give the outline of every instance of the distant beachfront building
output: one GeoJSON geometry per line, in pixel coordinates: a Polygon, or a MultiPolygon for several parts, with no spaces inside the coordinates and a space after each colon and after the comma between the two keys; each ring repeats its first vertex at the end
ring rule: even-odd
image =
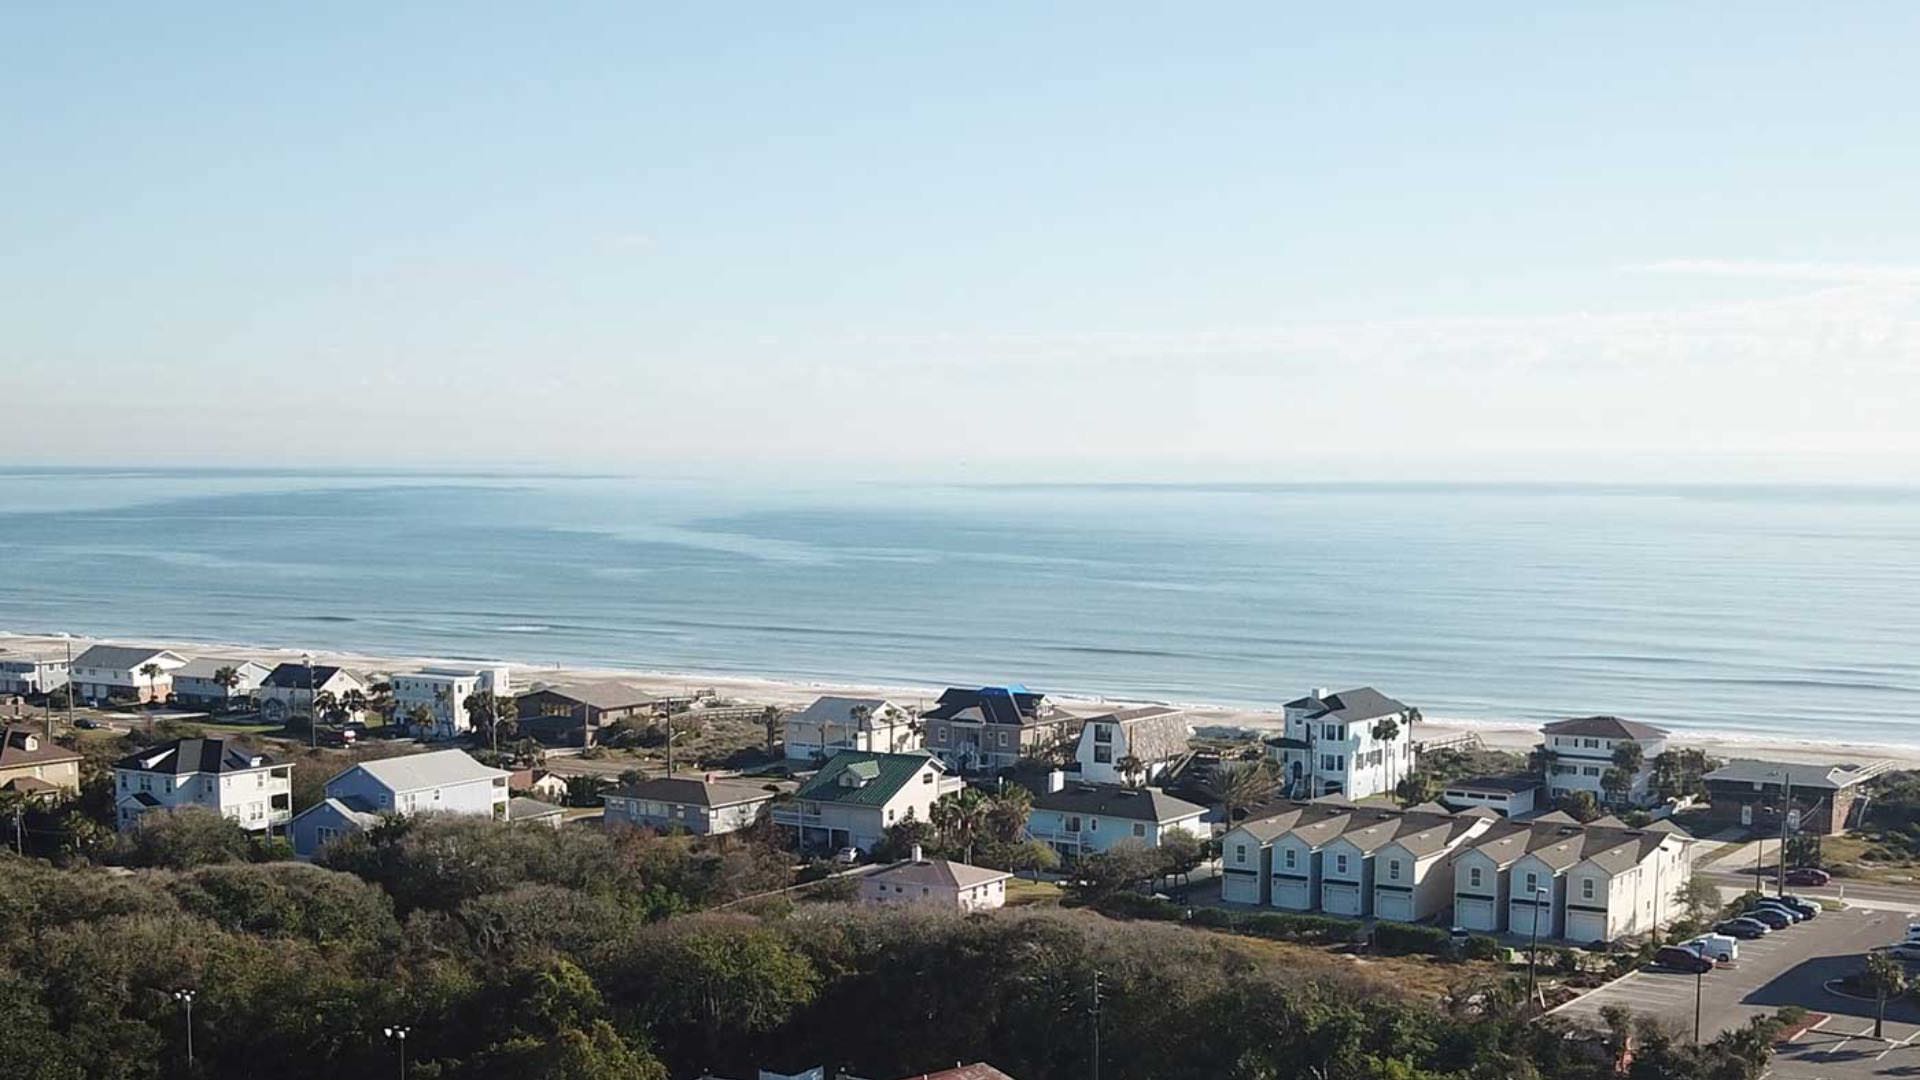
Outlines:
{"type": "Polygon", "coordinates": [[[396,718],[411,727],[416,737],[443,740],[459,737],[492,720],[489,716],[470,717],[464,702],[475,693],[487,692],[500,699],[501,719],[513,718],[513,705],[506,700],[511,694],[510,672],[506,665],[481,666],[434,666],[392,676],[391,685],[396,718]],[[431,718],[424,725],[415,721],[414,714],[417,709],[425,709],[431,718]]]}
{"type": "Polygon", "coordinates": [[[1355,800],[1393,791],[1394,785],[1411,773],[1416,765],[1412,728],[1416,711],[1368,686],[1333,694],[1323,687],[1284,705],[1284,734],[1268,741],[1269,756],[1281,766],[1283,788],[1290,797],[1310,799],[1337,793],[1355,800]],[[1384,730],[1388,720],[1394,730],[1391,738],[1376,738],[1375,730],[1384,730]]]}
{"type": "Polygon", "coordinates": [[[79,753],[45,739],[41,733],[29,727],[0,728],[0,792],[10,792],[34,799],[56,799],[78,794],[80,783],[80,765],[82,757],[79,753]]]}
{"type": "Polygon", "coordinates": [[[1188,753],[1191,728],[1183,711],[1163,706],[1147,706],[1087,717],[1083,723],[1075,753],[1082,780],[1094,783],[1152,783],[1175,761],[1188,753]]]}
{"type": "Polygon", "coordinates": [[[149,747],[119,760],[114,765],[118,827],[124,832],[148,812],[194,807],[209,808],[250,831],[263,831],[291,820],[291,764],[275,760],[260,751],[233,740],[217,738],[184,739],[149,747]]]}
{"type": "Polygon", "coordinates": [[[798,762],[823,761],[841,750],[881,753],[904,753],[922,748],[913,717],[906,708],[882,698],[866,697],[822,696],[802,712],[787,717],[784,722],[784,749],[787,760],[798,762]]]}
{"type": "Polygon", "coordinates": [[[256,693],[263,717],[273,722],[284,723],[290,718],[311,716],[315,701],[323,695],[329,695],[335,703],[334,719],[356,719],[360,712],[345,705],[349,694],[365,695],[366,683],[352,672],[337,666],[289,662],[277,665],[262,681],[256,693]]]}
{"type": "Polygon", "coordinates": [[[168,650],[134,646],[93,645],[74,659],[70,679],[79,697],[90,702],[101,702],[127,700],[142,702],[165,701],[171,692],[171,673],[186,664],[186,659],[168,650]]]}
{"type": "Polygon", "coordinates": [[[515,698],[519,732],[543,743],[591,747],[598,742],[600,730],[605,726],[624,719],[653,718],[666,706],[658,698],[640,688],[622,683],[599,681],[569,685],[539,685],[515,698]]]}
{"type": "Polygon", "coordinates": [[[460,749],[452,749],[380,759],[355,765],[326,781],[323,800],[295,817],[289,829],[296,855],[309,857],[334,839],[371,826],[382,815],[408,816],[435,813],[509,819],[509,772],[485,766],[460,749]]]}
{"type": "Polygon", "coordinates": [[[1592,716],[1544,724],[1542,746],[1547,761],[1546,785],[1549,802],[1571,792],[1587,792],[1600,802],[1612,801],[1601,784],[1607,772],[1613,768],[1614,755],[1622,744],[1633,743],[1639,745],[1643,763],[1633,776],[1625,801],[1633,805],[1643,805],[1649,800],[1653,758],[1667,750],[1669,732],[1661,728],[1612,716],[1592,716]]]}
{"type": "Polygon", "coordinates": [[[1078,732],[1079,719],[1055,707],[1043,694],[1015,684],[974,689],[952,688],[944,691],[934,706],[922,715],[926,749],[951,768],[966,772],[990,771],[1011,767],[1057,739],[1078,732]]]}
{"type": "Polygon", "coordinates": [[[37,696],[48,693],[67,685],[69,669],[64,653],[57,655],[47,652],[29,651],[9,652],[0,653],[0,695],[37,696]]]}
{"type": "Polygon", "coordinates": [[[197,657],[173,672],[173,700],[178,704],[206,708],[224,709],[250,703],[269,670],[265,665],[247,659],[220,657],[197,657]],[[220,672],[231,668],[235,678],[234,686],[229,687],[219,678],[220,672]]]}

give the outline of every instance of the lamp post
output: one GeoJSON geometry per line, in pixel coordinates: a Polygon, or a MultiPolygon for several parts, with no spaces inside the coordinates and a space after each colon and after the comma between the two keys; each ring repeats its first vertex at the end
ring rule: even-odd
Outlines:
{"type": "Polygon", "coordinates": [[[1528,986],[1528,999],[1530,1006],[1534,999],[1536,987],[1537,949],[1539,934],[1539,921],[1541,914],[1541,908],[1546,898],[1550,896],[1549,890],[1537,887],[1533,891],[1533,911],[1529,957],[1528,986]]]}
{"type": "Polygon", "coordinates": [[[310,734],[310,748],[317,749],[317,717],[314,703],[316,698],[314,679],[313,659],[311,653],[303,653],[303,659],[306,669],[309,695],[308,710],[308,718],[310,734]]]}
{"type": "Polygon", "coordinates": [[[1704,968],[1696,964],[1696,996],[1694,1026],[1694,1042],[1697,1047],[1700,1043],[1701,1033],[1701,1016],[1702,984],[1704,968]]]}
{"type": "Polygon", "coordinates": [[[192,1007],[196,992],[191,989],[181,989],[173,992],[173,998],[183,1004],[185,1023],[185,1052],[187,1073],[190,1077],[194,1070],[192,1007]]]}
{"type": "Polygon", "coordinates": [[[410,1027],[402,1026],[391,1026],[384,1029],[385,1034],[389,1039],[397,1042],[399,1050],[399,1076],[404,1080],[406,1073],[406,1040],[410,1031],[410,1027]]]}
{"type": "Polygon", "coordinates": [[[65,645],[67,668],[67,682],[65,688],[66,709],[68,725],[71,731],[74,727],[74,705],[73,701],[75,691],[72,648],[72,636],[63,632],[62,636],[65,645]]]}

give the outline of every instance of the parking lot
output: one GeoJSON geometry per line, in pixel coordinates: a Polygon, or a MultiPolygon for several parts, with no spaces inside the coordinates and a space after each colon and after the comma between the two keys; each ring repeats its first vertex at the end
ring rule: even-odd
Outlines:
{"type": "MultiPolygon", "coordinates": [[[[1740,944],[1740,959],[1698,979],[1702,1038],[1709,1039],[1750,1019],[1794,1004],[1830,1018],[1776,1056],[1772,1075],[1783,1080],[1807,1080],[1920,1075],[1920,1010],[1905,1002],[1889,1003],[1884,1042],[1872,1040],[1874,1003],[1832,995],[1823,984],[1859,970],[1865,951],[1901,939],[1908,916],[1894,911],[1829,911],[1814,920],[1740,944]]],[[[1640,970],[1554,1010],[1557,1016],[1598,1026],[1600,1010],[1607,1005],[1622,1005],[1637,1015],[1651,1015],[1690,1033],[1695,1012],[1696,977],[1676,972],[1640,970]]]]}

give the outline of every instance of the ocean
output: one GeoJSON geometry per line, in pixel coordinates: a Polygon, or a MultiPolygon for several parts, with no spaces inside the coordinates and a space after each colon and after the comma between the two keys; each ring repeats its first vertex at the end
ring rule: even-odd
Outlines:
{"type": "Polygon", "coordinates": [[[1698,732],[1818,741],[1920,743],[1920,489],[1409,485],[857,485],[757,489],[615,476],[15,468],[0,473],[0,630],[230,642],[815,680],[938,685],[1017,681],[1058,693],[1272,708],[1314,686],[1373,685],[1438,717],[1513,723],[1606,712],[1698,732]]]}

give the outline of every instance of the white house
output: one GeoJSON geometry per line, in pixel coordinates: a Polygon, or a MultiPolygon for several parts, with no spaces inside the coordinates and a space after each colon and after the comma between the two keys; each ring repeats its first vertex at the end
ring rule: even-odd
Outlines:
{"type": "Polygon", "coordinates": [[[390,682],[396,717],[411,726],[416,737],[441,740],[459,737],[490,721],[488,716],[470,717],[464,702],[478,692],[490,693],[500,700],[501,719],[514,719],[514,707],[505,700],[511,693],[510,671],[504,664],[474,667],[436,666],[393,675],[390,682]],[[423,710],[431,718],[423,725],[414,720],[417,710],[423,710]]]}
{"type": "MultiPolygon", "coordinates": [[[[1271,903],[1275,842],[1299,826],[1346,816],[1351,811],[1340,807],[1299,803],[1290,805],[1269,816],[1245,821],[1221,837],[1221,897],[1227,902],[1264,905],[1271,903]]],[[[1295,871],[1299,870],[1299,855],[1295,854],[1295,871]]]]}
{"type": "Polygon", "coordinates": [[[1543,846],[1557,839],[1557,826],[1520,824],[1508,821],[1496,824],[1454,859],[1454,923],[1473,932],[1502,933],[1509,926],[1510,870],[1515,862],[1535,847],[1543,846]]]}
{"type": "Polygon", "coordinates": [[[1531,934],[1538,917],[1540,936],[1561,938],[1574,943],[1600,942],[1648,932],[1682,914],[1673,897],[1691,874],[1691,841],[1663,828],[1642,830],[1570,825],[1536,825],[1534,829],[1546,831],[1508,870],[1509,908],[1508,927],[1514,934],[1531,934]]]}
{"type": "Polygon", "coordinates": [[[877,905],[923,904],[965,912],[996,909],[1004,906],[1006,883],[1013,877],[1010,873],[942,859],[924,859],[917,845],[909,859],[862,878],[859,887],[860,902],[877,905]]]}
{"type": "Polygon", "coordinates": [[[776,794],[763,783],[744,779],[704,777],[655,777],[601,796],[604,804],[603,824],[608,827],[620,826],[683,830],[700,836],[733,832],[752,826],[776,794]]]}
{"type": "MultiPolygon", "coordinates": [[[[1310,822],[1300,824],[1272,841],[1269,899],[1271,906],[1294,911],[1312,911],[1319,907],[1322,898],[1324,851],[1328,844],[1339,837],[1357,819],[1354,809],[1329,806],[1334,812],[1310,822]]],[[[1369,818],[1357,818],[1364,824],[1369,818]]]]}
{"type": "Polygon", "coordinates": [[[1065,781],[1064,775],[1056,771],[1049,773],[1047,790],[1034,794],[1026,830],[1031,838],[1050,844],[1064,859],[1108,850],[1125,843],[1157,848],[1169,831],[1180,829],[1204,839],[1211,831],[1202,822],[1205,808],[1169,795],[1159,789],[1065,781]]]}
{"type": "Polygon", "coordinates": [[[1530,776],[1481,776],[1449,782],[1442,791],[1440,802],[1450,810],[1457,811],[1478,808],[1490,809],[1505,817],[1514,818],[1526,817],[1535,811],[1541,786],[1539,778],[1530,776]]]}
{"type": "Polygon", "coordinates": [[[1145,706],[1085,718],[1074,753],[1083,780],[1096,783],[1153,783],[1174,761],[1188,752],[1191,729],[1182,710],[1160,706],[1145,706]],[[1121,764],[1138,762],[1138,770],[1130,775],[1122,771],[1121,764]]]}
{"type": "Polygon", "coordinates": [[[911,816],[920,821],[930,821],[930,807],[941,796],[965,786],[961,778],[948,776],[945,764],[923,752],[892,754],[842,750],[829,759],[813,777],[797,791],[792,802],[774,806],[771,817],[775,825],[792,829],[800,848],[835,850],[850,847],[869,852],[883,838],[886,828],[911,816]]]}
{"type": "Polygon", "coordinates": [[[171,672],[187,664],[184,658],[168,650],[114,645],[93,645],[74,658],[70,678],[78,696],[88,701],[132,700],[142,702],[166,700],[171,691],[171,672]],[[144,669],[157,668],[157,674],[150,674],[144,669]]]}
{"type": "Polygon", "coordinates": [[[914,718],[908,709],[883,698],[834,696],[821,696],[803,711],[784,720],[784,744],[787,760],[799,762],[822,761],[841,750],[877,753],[906,753],[921,749],[921,739],[914,726],[914,718]]]}
{"type": "Polygon", "coordinates": [[[1377,810],[1354,811],[1342,832],[1324,845],[1320,854],[1321,887],[1320,906],[1327,914],[1359,918],[1374,915],[1375,885],[1382,877],[1376,854],[1402,831],[1423,826],[1426,821],[1443,821],[1447,819],[1377,810]]]}
{"type": "Polygon", "coordinates": [[[179,740],[146,748],[114,763],[118,828],[126,831],[146,812],[192,806],[211,809],[250,831],[264,831],[291,819],[291,764],[274,760],[256,749],[218,737],[179,740]]]}
{"type": "Polygon", "coordinates": [[[206,708],[225,709],[251,702],[262,681],[270,671],[263,664],[240,658],[212,657],[196,657],[172,672],[172,696],[175,703],[206,708]],[[236,681],[232,687],[225,685],[217,676],[229,667],[233,671],[236,681]]]}
{"type": "Polygon", "coordinates": [[[284,723],[291,718],[312,716],[315,701],[328,694],[335,703],[330,719],[355,719],[361,710],[348,708],[349,694],[364,696],[367,688],[365,682],[352,672],[334,665],[312,665],[302,662],[279,663],[264,677],[255,693],[263,718],[275,723],[284,723]]]}
{"type": "Polygon", "coordinates": [[[296,854],[306,858],[336,836],[365,826],[368,815],[437,813],[485,816],[505,820],[510,797],[508,772],[485,766],[461,750],[452,749],[362,762],[334,776],[324,785],[326,799],[298,815],[289,827],[296,854]]]}
{"type": "Polygon", "coordinates": [[[1614,754],[1622,743],[1638,743],[1644,761],[1635,773],[1627,802],[1643,806],[1648,800],[1653,758],[1667,750],[1669,733],[1664,729],[1612,716],[1593,716],[1545,724],[1542,729],[1542,746],[1548,761],[1546,781],[1549,802],[1568,792],[1586,791],[1602,802],[1610,801],[1601,780],[1613,765],[1614,754]]]}
{"type": "Polygon", "coordinates": [[[0,652],[0,695],[36,696],[52,692],[68,684],[69,665],[64,655],[35,652],[0,652]]]}
{"type": "Polygon", "coordinates": [[[1409,814],[1393,839],[1378,848],[1374,855],[1373,912],[1380,919],[1415,923],[1447,911],[1453,905],[1454,885],[1448,866],[1455,853],[1492,828],[1496,819],[1481,817],[1443,817],[1409,814]]]}
{"type": "Polygon", "coordinates": [[[1322,688],[1284,705],[1284,734],[1268,741],[1269,755],[1281,766],[1284,789],[1289,796],[1309,799],[1336,792],[1358,800],[1378,793],[1391,793],[1395,784],[1411,772],[1416,762],[1412,732],[1413,709],[1367,686],[1334,694],[1322,688]],[[1391,738],[1377,738],[1374,732],[1390,730],[1391,738]]]}

